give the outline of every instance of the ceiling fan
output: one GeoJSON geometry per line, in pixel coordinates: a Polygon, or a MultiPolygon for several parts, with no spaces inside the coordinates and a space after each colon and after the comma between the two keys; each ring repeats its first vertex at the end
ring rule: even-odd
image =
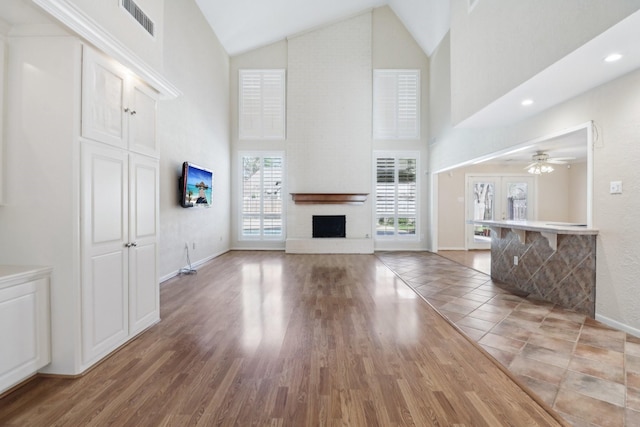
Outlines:
{"type": "Polygon", "coordinates": [[[551,164],[566,164],[568,160],[572,160],[576,158],[570,157],[564,157],[552,158],[546,153],[542,151],[537,151],[532,157],[532,163],[525,167],[524,169],[528,170],[529,173],[538,175],[539,174],[552,172],[554,170],[551,164]]]}

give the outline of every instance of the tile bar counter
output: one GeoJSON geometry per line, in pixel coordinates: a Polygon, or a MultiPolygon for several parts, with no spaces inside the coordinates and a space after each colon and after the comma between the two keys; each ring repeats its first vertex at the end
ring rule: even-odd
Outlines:
{"type": "Polygon", "coordinates": [[[473,221],[473,224],[485,226],[491,228],[491,277],[535,298],[554,303],[566,308],[594,317],[595,311],[596,243],[598,230],[581,225],[551,222],[529,221],[487,221],[473,221]]]}

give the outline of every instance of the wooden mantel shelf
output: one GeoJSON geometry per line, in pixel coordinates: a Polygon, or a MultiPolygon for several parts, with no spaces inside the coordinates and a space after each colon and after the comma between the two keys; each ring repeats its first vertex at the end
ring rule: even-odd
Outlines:
{"type": "Polygon", "coordinates": [[[291,193],[293,201],[297,204],[339,204],[362,205],[367,200],[368,193],[291,193]]]}

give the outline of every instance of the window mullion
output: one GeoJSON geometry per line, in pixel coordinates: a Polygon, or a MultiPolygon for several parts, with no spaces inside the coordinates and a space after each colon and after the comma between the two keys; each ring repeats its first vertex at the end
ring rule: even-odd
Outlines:
{"type": "Polygon", "coordinates": [[[264,196],[265,190],[264,192],[265,184],[264,186],[265,178],[265,161],[264,156],[261,156],[260,159],[261,174],[260,191],[260,207],[259,211],[260,223],[260,238],[264,238],[265,235],[264,230],[264,217],[265,213],[264,206],[264,196]]]}
{"type": "Polygon", "coordinates": [[[399,234],[399,190],[400,192],[399,183],[400,178],[399,169],[399,160],[396,155],[394,158],[394,168],[395,198],[396,202],[394,206],[394,219],[395,233],[397,237],[399,234]]]}

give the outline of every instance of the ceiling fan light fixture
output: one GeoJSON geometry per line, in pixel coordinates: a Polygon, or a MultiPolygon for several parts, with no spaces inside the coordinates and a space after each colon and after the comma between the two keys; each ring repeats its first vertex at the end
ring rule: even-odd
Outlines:
{"type": "Polygon", "coordinates": [[[528,169],[528,173],[536,175],[539,175],[545,173],[549,173],[553,172],[554,168],[550,165],[542,163],[538,163],[534,165],[533,165],[528,169]]]}

